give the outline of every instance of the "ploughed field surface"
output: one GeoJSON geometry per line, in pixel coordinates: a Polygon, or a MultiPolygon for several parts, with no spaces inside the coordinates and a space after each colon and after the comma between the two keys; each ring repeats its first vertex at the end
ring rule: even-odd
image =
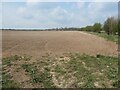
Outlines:
{"type": "Polygon", "coordinates": [[[27,55],[31,55],[35,57],[39,57],[47,53],[55,55],[57,55],[65,53],[79,53],[83,54],[83,53],[91,55],[101,54],[104,55],[117,55],[117,44],[114,43],[110,41],[108,41],[103,38],[90,34],[80,31],[3,31],[2,34],[2,53],[4,58],[4,56],[17,55],[22,55],[26,54],[27,55]]]}
{"type": "Polygon", "coordinates": [[[105,39],[94,35],[79,31],[3,31],[2,34],[2,87],[5,88],[58,88],[114,88],[118,87],[118,65],[117,48],[117,44],[113,42],[105,40],[105,39]]]}

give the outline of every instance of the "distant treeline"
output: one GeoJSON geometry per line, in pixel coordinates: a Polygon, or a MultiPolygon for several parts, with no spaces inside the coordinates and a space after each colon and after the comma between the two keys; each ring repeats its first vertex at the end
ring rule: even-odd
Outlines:
{"type": "Polygon", "coordinates": [[[118,34],[119,28],[120,30],[119,24],[120,26],[120,20],[118,23],[118,18],[112,17],[111,17],[107,18],[107,19],[103,24],[99,23],[95,23],[94,25],[90,26],[88,26],[80,28],[81,31],[88,31],[102,33],[100,32],[105,32],[109,35],[114,34],[118,34]]]}
{"type": "Polygon", "coordinates": [[[61,28],[63,27],[59,28],[47,29],[45,30],[52,31],[50,30],[55,31],[80,31],[80,28],[70,27],[61,28]]]}
{"type": "Polygon", "coordinates": [[[58,28],[46,29],[1,29],[6,31],[6,30],[10,31],[8,30],[13,31],[80,31],[80,28],[76,28],[72,27],[73,28],[68,28],[66,27],[64,28],[60,27],[62,28],[58,28]]]}
{"type": "Polygon", "coordinates": [[[118,23],[118,18],[112,17],[111,17],[107,18],[107,19],[103,24],[99,23],[94,23],[94,25],[84,27],[80,28],[73,27],[69,27],[61,28],[63,27],[59,28],[47,29],[1,29],[4,30],[10,30],[13,31],[11,30],[15,31],[19,31],[17,30],[22,31],[86,31],[95,32],[102,33],[100,32],[105,32],[109,35],[114,34],[118,34],[119,29],[118,31],[119,28],[120,30],[119,24],[120,26],[120,20],[118,23]]]}

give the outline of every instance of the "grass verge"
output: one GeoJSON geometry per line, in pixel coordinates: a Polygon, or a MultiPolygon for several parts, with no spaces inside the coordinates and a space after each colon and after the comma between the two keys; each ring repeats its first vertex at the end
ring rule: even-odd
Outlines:
{"type": "Polygon", "coordinates": [[[118,35],[109,35],[105,33],[101,33],[91,32],[86,32],[92,34],[105,38],[107,40],[112,41],[118,44],[118,35]]]}

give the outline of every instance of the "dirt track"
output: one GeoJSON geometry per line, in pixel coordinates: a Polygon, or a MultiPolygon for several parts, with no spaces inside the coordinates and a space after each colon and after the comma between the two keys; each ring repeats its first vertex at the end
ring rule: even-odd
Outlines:
{"type": "Polygon", "coordinates": [[[38,57],[46,53],[59,54],[65,53],[74,52],[84,53],[92,55],[100,54],[107,55],[117,55],[117,45],[114,43],[110,41],[106,41],[106,40],[97,36],[82,32],[78,31],[3,31],[2,34],[3,41],[2,44],[3,47],[2,48],[3,56],[7,56],[15,54],[19,54],[21,55],[25,54],[30,55],[37,57],[38,57]]]}

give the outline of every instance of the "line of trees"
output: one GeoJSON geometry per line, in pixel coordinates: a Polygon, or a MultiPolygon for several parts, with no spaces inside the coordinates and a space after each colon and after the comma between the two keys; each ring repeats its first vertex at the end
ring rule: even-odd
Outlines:
{"type": "Polygon", "coordinates": [[[53,31],[80,31],[80,28],[72,27],[64,27],[66,28],[60,27],[62,28],[56,28],[50,29],[46,29],[44,30],[53,31]]]}
{"type": "MultiPolygon", "coordinates": [[[[94,23],[94,25],[84,27],[80,28],[72,27],[66,27],[62,28],[64,27],[59,28],[47,29],[36,29],[38,30],[34,29],[30,29],[32,30],[27,29],[29,32],[30,31],[86,31],[95,32],[102,33],[100,32],[105,32],[109,35],[114,34],[118,34],[118,33],[120,30],[119,31],[120,27],[120,20],[117,20],[119,19],[114,17],[111,17],[107,18],[107,19],[103,24],[99,23],[94,23]]],[[[4,30],[18,30],[16,29],[1,29],[4,30]]],[[[26,29],[25,29],[18,29],[23,31],[26,30],[26,29]]]]}
{"type": "Polygon", "coordinates": [[[90,26],[83,27],[79,30],[84,31],[88,31],[101,33],[99,32],[105,32],[109,35],[114,34],[118,34],[118,19],[114,17],[111,17],[107,18],[108,19],[104,22],[103,26],[101,23],[95,23],[94,25],[90,26]]]}
{"type": "Polygon", "coordinates": [[[1,29],[4,31],[8,30],[11,31],[80,31],[80,28],[72,27],[64,27],[66,28],[60,27],[62,28],[58,28],[46,29],[1,29]]]}

